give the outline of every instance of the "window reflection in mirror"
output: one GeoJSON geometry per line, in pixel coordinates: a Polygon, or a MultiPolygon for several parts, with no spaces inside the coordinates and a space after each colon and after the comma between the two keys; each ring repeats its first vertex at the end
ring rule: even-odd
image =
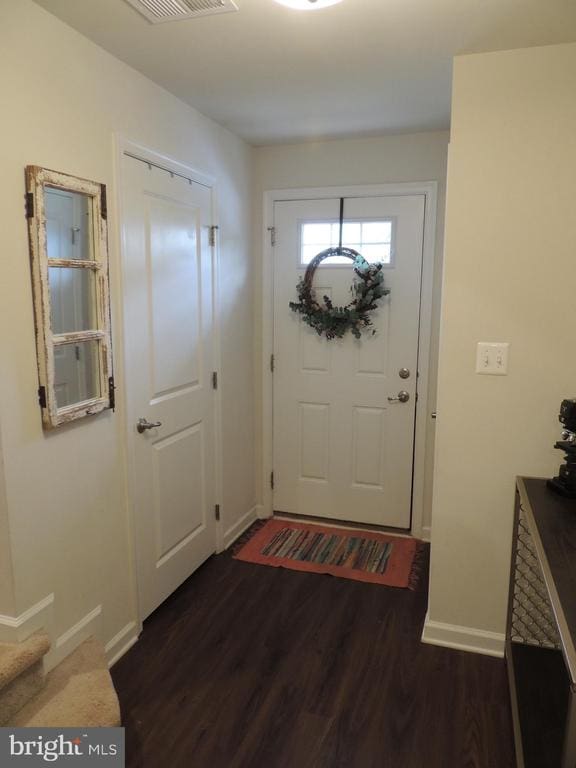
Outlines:
{"type": "Polygon", "coordinates": [[[60,189],[45,187],[45,204],[47,253],[48,259],[67,259],[94,260],[94,254],[91,215],[90,217],[91,198],[87,195],[60,189]]]}
{"type": "Polygon", "coordinates": [[[91,270],[60,267],[56,269],[52,267],[48,269],[51,310],[51,317],[52,333],[57,334],[69,333],[89,330],[96,326],[95,305],[95,275],[91,270]]]}
{"type": "Polygon", "coordinates": [[[98,370],[98,341],[85,341],[74,344],[66,344],[55,347],[54,354],[54,386],[58,408],[62,408],[78,402],[86,401],[100,396],[98,370]]]}

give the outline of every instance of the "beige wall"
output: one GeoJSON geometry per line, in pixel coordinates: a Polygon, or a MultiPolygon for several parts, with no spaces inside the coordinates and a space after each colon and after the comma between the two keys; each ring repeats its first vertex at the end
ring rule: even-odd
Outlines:
{"type": "Polygon", "coordinates": [[[225,528],[230,528],[254,506],[253,453],[252,286],[251,282],[249,201],[251,150],[244,143],[94,45],[28,0],[0,0],[1,187],[0,194],[2,259],[0,345],[0,417],[4,450],[5,476],[15,578],[15,611],[19,614],[50,593],[55,592],[55,635],[66,631],[96,606],[103,606],[103,640],[108,640],[135,618],[127,513],[121,329],[121,295],[116,194],[113,169],[114,132],[179,160],[217,179],[221,238],[222,288],[219,304],[222,339],[223,438],[225,491],[222,506],[225,528]],[[114,353],[120,404],[115,414],[109,412],[44,435],[38,405],[33,316],[24,203],[24,166],[36,164],[101,181],[109,185],[111,276],[113,301],[114,353]]]}
{"type": "MultiPolygon", "coordinates": [[[[430,357],[431,361],[428,411],[434,410],[436,399],[435,389],[440,290],[445,197],[446,159],[448,140],[448,132],[436,132],[261,147],[255,149],[254,198],[255,202],[254,237],[257,264],[255,268],[256,284],[255,304],[256,316],[256,402],[260,402],[261,384],[261,372],[260,368],[262,315],[260,283],[263,233],[263,195],[266,190],[290,188],[428,181],[438,181],[438,207],[433,319],[433,335],[430,357]]],[[[432,463],[434,444],[434,428],[431,422],[427,437],[426,454],[425,501],[424,526],[429,526],[432,488],[432,463]]],[[[257,462],[257,488],[261,488],[261,453],[257,462]]],[[[257,433],[262,431],[258,422],[257,433]]]]}
{"type": "Polygon", "coordinates": [[[445,264],[441,334],[429,618],[434,622],[501,634],[505,625],[515,475],[550,476],[556,473],[562,455],[552,447],[559,435],[558,410],[561,399],[576,396],[576,357],[573,350],[576,325],[576,234],[575,197],[576,157],[576,44],[461,57],[455,60],[451,143],[449,161],[445,264]],[[503,377],[475,375],[475,348],[477,341],[505,341],[510,343],[509,376],[503,377]]]}
{"type": "Polygon", "coordinates": [[[8,515],[8,510],[5,486],[5,473],[1,429],[0,423],[0,614],[9,615],[13,613],[15,605],[14,584],[13,580],[11,546],[10,541],[10,529],[8,515]]]}

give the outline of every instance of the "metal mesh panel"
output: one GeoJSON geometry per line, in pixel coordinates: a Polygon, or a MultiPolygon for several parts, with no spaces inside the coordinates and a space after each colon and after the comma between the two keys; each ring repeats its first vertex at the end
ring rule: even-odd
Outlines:
{"type": "Polygon", "coordinates": [[[544,581],[524,512],[520,506],[517,534],[517,552],[514,566],[515,570],[511,638],[513,642],[554,649],[560,649],[560,640],[544,581]]]}

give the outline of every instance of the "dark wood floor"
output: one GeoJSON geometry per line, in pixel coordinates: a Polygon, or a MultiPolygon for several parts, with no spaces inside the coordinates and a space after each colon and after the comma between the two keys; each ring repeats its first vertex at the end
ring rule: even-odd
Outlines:
{"type": "Polygon", "coordinates": [[[425,645],[420,640],[426,605],[426,579],[415,592],[243,563],[225,553],[212,558],[146,621],[141,639],[113,669],[113,678],[120,698],[127,741],[128,768],[512,768],[514,761],[511,719],[504,661],[425,645]]]}

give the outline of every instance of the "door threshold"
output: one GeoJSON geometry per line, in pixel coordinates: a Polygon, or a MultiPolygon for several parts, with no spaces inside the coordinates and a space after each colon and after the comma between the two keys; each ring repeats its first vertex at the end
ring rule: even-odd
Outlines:
{"type": "Polygon", "coordinates": [[[367,524],[322,517],[322,518],[297,514],[274,511],[273,517],[280,520],[305,522],[309,524],[322,526],[327,525],[345,530],[362,530],[375,532],[379,532],[406,538],[414,538],[409,529],[397,528],[367,524]]]}

